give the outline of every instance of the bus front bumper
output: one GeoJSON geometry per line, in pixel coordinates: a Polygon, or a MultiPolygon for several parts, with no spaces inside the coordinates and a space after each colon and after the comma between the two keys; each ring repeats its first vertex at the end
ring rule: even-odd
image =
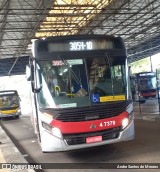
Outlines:
{"type": "Polygon", "coordinates": [[[7,114],[0,113],[0,118],[13,117],[17,117],[21,115],[21,114],[22,113],[19,112],[10,114],[9,113],[7,114]]]}
{"type": "Polygon", "coordinates": [[[43,140],[41,144],[43,153],[44,152],[50,152],[65,151],[79,149],[91,147],[104,145],[109,144],[125,141],[132,140],[134,139],[134,120],[132,120],[128,126],[123,130],[120,132],[118,138],[114,139],[110,139],[99,142],[87,144],[86,144],[68,145],[66,141],[58,138],[45,131],[43,132],[41,136],[41,140],[43,140]],[[49,139],[49,143],[48,141],[49,139]]]}

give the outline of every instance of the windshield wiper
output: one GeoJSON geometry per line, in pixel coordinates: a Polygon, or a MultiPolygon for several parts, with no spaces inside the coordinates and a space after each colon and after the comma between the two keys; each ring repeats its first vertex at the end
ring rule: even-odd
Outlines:
{"type": "MultiPolygon", "coordinates": [[[[110,70],[111,70],[112,64],[111,59],[110,61],[110,57],[108,53],[106,53],[107,61],[109,65],[110,70]]],[[[111,75],[111,82],[112,86],[111,84],[112,90],[112,94],[114,97],[114,82],[112,77],[112,73],[111,75]]]]}
{"type": "Polygon", "coordinates": [[[81,81],[77,76],[68,63],[67,60],[63,59],[65,58],[60,57],[59,57],[61,61],[62,59],[62,61],[67,68],[70,72],[72,76],[77,83],[78,84],[79,84],[82,89],[82,85],[81,81]]]}

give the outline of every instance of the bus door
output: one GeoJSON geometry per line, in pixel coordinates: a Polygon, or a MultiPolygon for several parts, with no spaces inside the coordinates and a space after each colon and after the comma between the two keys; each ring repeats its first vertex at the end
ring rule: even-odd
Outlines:
{"type": "Polygon", "coordinates": [[[160,98],[160,69],[156,69],[156,75],[157,83],[157,87],[158,99],[160,98]]]}
{"type": "Polygon", "coordinates": [[[160,115],[160,68],[158,69],[156,69],[156,73],[157,87],[157,93],[158,100],[159,112],[160,115]]]}

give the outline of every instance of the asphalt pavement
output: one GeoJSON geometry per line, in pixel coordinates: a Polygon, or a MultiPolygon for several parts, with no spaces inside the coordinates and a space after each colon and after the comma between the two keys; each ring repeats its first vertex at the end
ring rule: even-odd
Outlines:
{"type": "Polygon", "coordinates": [[[0,128],[0,143],[1,141],[0,148],[0,172],[11,172],[15,171],[24,172],[34,172],[34,170],[32,169],[24,169],[29,167],[29,163],[25,160],[24,156],[20,153],[18,149],[11,140],[1,127],[0,128]]]}

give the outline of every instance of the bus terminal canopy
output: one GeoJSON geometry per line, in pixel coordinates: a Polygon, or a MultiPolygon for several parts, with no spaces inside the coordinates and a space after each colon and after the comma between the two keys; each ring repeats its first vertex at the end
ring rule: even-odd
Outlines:
{"type": "Polygon", "coordinates": [[[160,52],[160,34],[159,30],[160,18],[160,0],[131,0],[133,1],[125,0],[86,0],[82,1],[78,0],[41,0],[37,1],[29,0],[1,0],[0,5],[1,10],[0,14],[0,76],[6,75],[23,74],[25,71],[25,66],[28,62],[28,58],[30,54],[30,50],[29,47],[33,40],[50,36],[81,34],[101,34],[119,36],[123,38],[127,49],[129,60],[131,62],[153,55],[160,52]]]}

